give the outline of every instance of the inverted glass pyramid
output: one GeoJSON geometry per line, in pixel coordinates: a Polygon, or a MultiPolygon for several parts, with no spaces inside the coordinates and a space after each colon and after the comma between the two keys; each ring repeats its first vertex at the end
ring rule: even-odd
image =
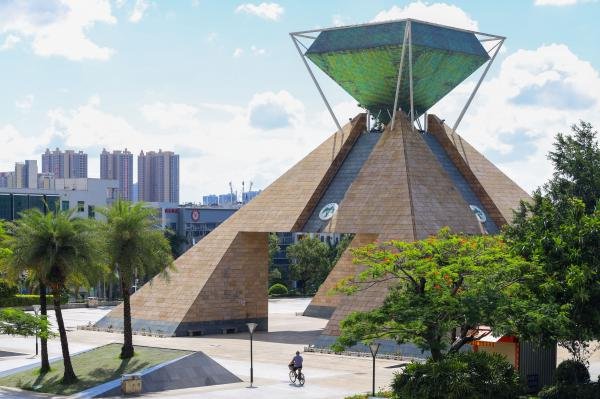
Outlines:
{"type": "MultiPolygon", "coordinates": [[[[358,26],[322,31],[305,53],[308,58],[336,82],[365,108],[385,122],[393,112],[394,98],[407,20],[379,24],[358,26]]],[[[412,40],[414,106],[416,117],[424,113],[489,59],[489,56],[474,33],[415,21],[411,21],[412,40]]],[[[408,48],[405,55],[401,87],[399,95],[399,105],[406,113],[410,108],[409,87],[408,48]]]]}

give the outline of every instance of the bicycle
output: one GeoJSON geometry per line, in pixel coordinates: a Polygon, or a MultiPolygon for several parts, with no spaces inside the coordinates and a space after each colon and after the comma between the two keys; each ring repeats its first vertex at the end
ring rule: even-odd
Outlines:
{"type": "Polygon", "coordinates": [[[300,386],[303,386],[305,382],[305,377],[300,368],[297,375],[292,366],[289,366],[290,370],[289,375],[290,383],[291,381],[295,386],[297,381],[300,386]]]}

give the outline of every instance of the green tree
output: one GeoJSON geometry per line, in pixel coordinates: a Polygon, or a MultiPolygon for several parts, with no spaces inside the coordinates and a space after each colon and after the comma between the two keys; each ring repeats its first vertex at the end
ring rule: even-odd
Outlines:
{"type": "Polygon", "coordinates": [[[104,234],[111,271],[118,274],[123,303],[124,341],[121,352],[120,357],[124,359],[133,357],[134,351],[132,340],[130,290],[136,278],[150,278],[160,272],[166,276],[173,263],[170,245],[156,221],[156,210],[143,203],[137,203],[133,204],[127,201],[117,200],[111,207],[99,210],[107,219],[104,229],[104,234]]]}
{"type": "Polygon", "coordinates": [[[167,228],[168,229],[164,229],[164,234],[169,243],[171,249],[172,259],[176,259],[181,256],[184,251],[181,250],[181,244],[187,244],[186,237],[179,234],[175,231],[167,228]]]}
{"type": "Polygon", "coordinates": [[[305,295],[308,292],[315,292],[327,276],[332,267],[330,255],[330,247],[315,237],[305,237],[287,248],[286,253],[291,262],[291,275],[293,279],[301,282],[302,291],[305,295]]]}
{"type": "Polygon", "coordinates": [[[49,322],[46,316],[35,316],[27,313],[19,309],[8,308],[0,310],[0,334],[13,335],[17,335],[27,337],[36,335],[44,339],[48,339],[52,334],[49,327],[49,322]]]}
{"type": "Polygon", "coordinates": [[[5,258],[11,254],[9,247],[8,249],[8,245],[7,241],[8,237],[6,234],[6,231],[5,231],[3,222],[0,219],[0,263],[5,258]]]}
{"type": "Polygon", "coordinates": [[[458,352],[464,345],[481,338],[482,334],[475,334],[479,326],[491,326],[495,334],[517,334],[525,338],[535,339],[539,334],[564,322],[564,312],[557,308],[540,303],[526,289],[526,282],[532,281],[539,282],[543,277],[537,265],[526,261],[518,255],[514,255],[498,236],[466,236],[452,233],[447,229],[442,229],[438,235],[414,242],[393,241],[383,244],[373,244],[353,250],[355,263],[367,266],[365,270],[353,278],[344,280],[338,287],[340,291],[352,294],[379,284],[391,287],[382,306],[368,312],[355,312],[342,322],[341,334],[334,348],[340,350],[359,341],[367,342],[377,338],[386,337],[394,339],[399,343],[411,342],[423,350],[431,351],[433,361],[439,361],[445,353],[458,352]]]}
{"type": "Polygon", "coordinates": [[[597,138],[598,134],[590,123],[580,121],[578,125],[571,125],[572,135],[567,135],[560,133],[555,136],[554,150],[549,153],[548,158],[552,163],[554,167],[553,177],[545,184],[543,190],[554,205],[568,205],[568,200],[573,197],[581,199],[585,205],[585,211],[588,215],[594,212],[600,198],[600,149],[597,138]]]}
{"type": "Polygon", "coordinates": [[[274,264],[274,259],[276,255],[280,250],[279,241],[279,239],[276,233],[270,233],[269,235],[268,250],[269,260],[271,268],[274,264]]]}
{"type": "MultiPolygon", "coordinates": [[[[9,241],[12,254],[9,259],[9,263],[15,271],[26,271],[35,275],[39,280],[41,285],[48,287],[52,295],[62,349],[64,368],[63,383],[71,383],[77,380],[71,362],[68,345],[68,341],[61,310],[61,295],[66,289],[69,278],[72,274],[80,274],[90,281],[97,281],[106,270],[103,266],[98,236],[93,220],[73,217],[73,211],[63,211],[43,213],[35,208],[22,213],[20,218],[14,223],[9,241]]],[[[40,301],[45,300],[45,290],[40,289],[40,301]]]]}
{"type": "Polygon", "coordinates": [[[588,341],[600,338],[600,287],[597,283],[600,279],[600,208],[598,204],[600,197],[600,152],[596,133],[590,124],[583,121],[571,127],[573,134],[569,136],[558,134],[549,158],[554,166],[554,175],[544,186],[533,193],[532,201],[521,203],[512,225],[507,227],[505,234],[509,243],[522,257],[541,263],[547,278],[542,285],[530,287],[542,301],[558,304],[569,308],[569,326],[559,337],[560,344],[570,351],[574,358],[585,362],[588,341]]]}

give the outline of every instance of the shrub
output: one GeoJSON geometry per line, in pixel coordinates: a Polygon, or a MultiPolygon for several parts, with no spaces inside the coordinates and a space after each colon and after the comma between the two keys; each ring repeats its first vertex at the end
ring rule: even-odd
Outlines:
{"type": "Polygon", "coordinates": [[[391,388],[399,399],[464,399],[486,398],[509,399],[517,398],[522,391],[523,387],[519,376],[511,365],[500,354],[491,354],[484,352],[462,352],[448,355],[437,363],[430,359],[425,363],[412,363],[407,365],[403,373],[396,373],[391,388]]]}
{"type": "Polygon", "coordinates": [[[600,385],[597,383],[585,383],[587,384],[571,385],[554,385],[545,387],[539,392],[538,397],[544,399],[596,399],[600,397],[600,385]]]}
{"type": "Polygon", "coordinates": [[[556,368],[554,380],[556,384],[544,388],[538,395],[539,398],[548,399],[590,399],[600,397],[600,384],[596,383],[590,383],[590,376],[586,366],[582,363],[575,360],[565,360],[556,368]]]}
{"type": "Polygon", "coordinates": [[[587,367],[582,363],[575,360],[565,360],[559,364],[555,372],[554,380],[556,385],[570,385],[585,384],[590,382],[590,376],[587,367]]]}
{"type": "Polygon", "coordinates": [[[277,296],[286,295],[288,294],[288,290],[286,286],[282,284],[279,283],[272,285],[267,293],[271,296],[277,296]]]}
{"type": "Polygon", "coordinates": [[[18,293],[18,289],[16,285],[13,284],[7,280],[3,279],[0,279],[0,298],[9,298],[14,296],[18,293]]]}

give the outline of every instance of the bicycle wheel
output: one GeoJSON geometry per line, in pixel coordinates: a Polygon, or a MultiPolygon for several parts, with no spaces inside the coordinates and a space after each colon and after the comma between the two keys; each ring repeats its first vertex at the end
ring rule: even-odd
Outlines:
{"type": "Polygon", "coordinates": [[[302,372],[299,376],[298,381],[300,386],[303,386],[305,382],[305,378],[303,373],[302,372]]]}
{"type": "Polygon", "coordinates": [[[296,374],[292,369],[289,373],[289,376],[290,382],[295,384],[296,380],[296,374]]]}

